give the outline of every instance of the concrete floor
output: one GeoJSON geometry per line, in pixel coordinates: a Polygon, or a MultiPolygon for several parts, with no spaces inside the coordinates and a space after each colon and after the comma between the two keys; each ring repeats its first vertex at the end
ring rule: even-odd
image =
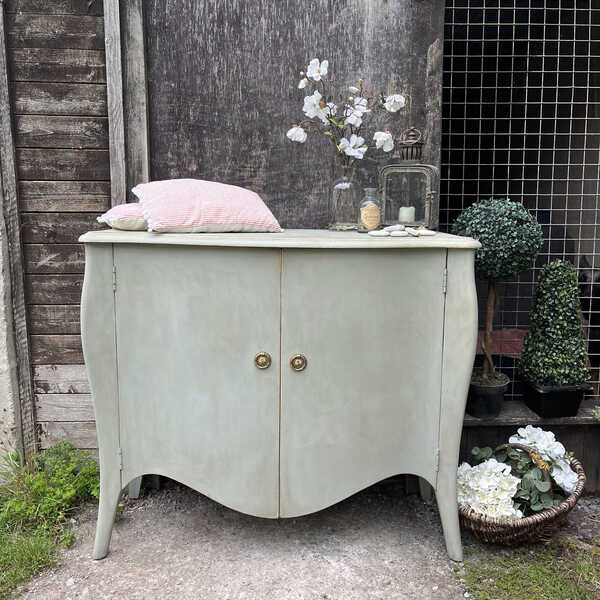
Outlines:
{"type": "Polygon", "coordinates": [[[75,531],[77,540],[73,547],[63,551],[61,566],[41,574],[29,584],[20,597],[29,600],[105,599],[150,600],[166,599],[299,600],[433,599],[448,600],[469,597],[453,573],[453,567],[446,555],[438,515],[434,504],[425,504],[418,497],[404,495],[400,479],[380,483],[329,509],[301,518],[277,521],[254,518],[230,510],[187,488],[175,487],[150,493],[146,498],[128,503],[113,532],[110,555],[100,562],[90,559],[95,524],[96,506],[86,506],[76,517],[75,531]]]}

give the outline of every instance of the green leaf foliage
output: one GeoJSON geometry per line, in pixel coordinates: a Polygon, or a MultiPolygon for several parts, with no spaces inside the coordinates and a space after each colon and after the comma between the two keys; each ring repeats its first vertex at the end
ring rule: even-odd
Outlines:
{"type": "Polygon", "coordinates": [[[87,452],[76,450],[71,444],[61,443],[51,448],[36,458],[34,471],[21,466],[14,456],[7,459],[7,467],[0,477],[0,522],[0,527],[9,531],[30,530],[52,532],[65,540],[69,537],[62,526],[69,512],[86,499],[99,496],[99,482],[97,462],[91,458],[87,452]]]}
{"type": "Polygon", "coordinates": [[[482,243],[482,247],[476,251],[475,268],[478,277],[493,281],[512,278],[532,267],[542,243],[542,232],[540,226],[528,210],[520,203],[505,199],[490,198],[473,204],[462,212],[453,225],[452,233],[475,238],[482,243]]]}
{"type": "Polygon", "coordinates": [[[98,464],[87,452],[77,450],[70,444],[58,444],[36,457],[31,467],[21,465],[17,455],[7,455],[5,468],[0,470],[0,600],[11,597],[16,586],[30,578],[44,567],[55,564],[58,555],[57,548],[59,543],[67,545],[73,541],[74,534],[65,526],[68,514],[82,502],[93,497],[98,497],[99,487],[98,464]]]}
{"type": "Polygon", "coordinates": [[[526,335],[519,367],[521,375],[533,383],[544,386],[559,386],[580,384],[588,381],[587,356],[583,335],[580,299],[576,269],[567,261],[555,260],[541,269],[533,308],[531,314],[531,325],[526,335]]]}

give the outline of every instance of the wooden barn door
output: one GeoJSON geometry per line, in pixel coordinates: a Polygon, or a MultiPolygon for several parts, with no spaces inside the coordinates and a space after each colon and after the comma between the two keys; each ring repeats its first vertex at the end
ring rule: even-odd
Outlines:
{"type": "MultiPolygon", "coordinates": [[[[423,162],[439,166],[441,87],[441,66],[444,4],[435,0],[233,0],[225,2],[149,0],[143,3],[148,75],[150,166],[151,178],[195,177],[245,186],[260,194],[284,227],[326,227],[329,221],[329,194],[334,175],[334,157],[327,137],[314,135],[304,144],[292,144],[285,135],[290,126],[303,118],[302,105],[306,90],[298,89],[299,74],[312,58],[328,59],[331,85],[342,95],[363,76],[366,89],[404,92],[412,97],[412,110],[382,117],[377,128],[390,128],[397,136],[408,126],[418,127],[424,136],[423,162]]],[[[380,150],[361,163],[359,175],[364,184],[376,185],[377,165],[390,158],[380,150]]]]}

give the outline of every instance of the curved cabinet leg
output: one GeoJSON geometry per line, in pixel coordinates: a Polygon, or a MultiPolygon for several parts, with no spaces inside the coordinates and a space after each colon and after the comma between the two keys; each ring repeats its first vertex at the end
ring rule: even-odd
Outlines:
{"type": "Polygon", "coordinates": [[[142,481],[142,476],[141,476],[134,479],[129,483],[128,488],[128,497],[131,499],[138,499],[140,494],[140,490],[142,481]]]}
{"type": "Polygon", "coordinates": [[[438,485],[436,491],[436,497],[441,520],[447,551],[449,558],[455,561],[462,561],[463,557],[458,513],[458,509],[456,491],[456,485],[452,477],[441,477],[438,481],[438,485]]]}
{"type": "Polygon", "coordinates": [[[118,480],[119,474],[116,480],[111,481],[101,480],[100,497],[95,540],[92,558],[96,560],[102,559],[107,555],[113,526],[120,494],[120,485],[118,480]]]}

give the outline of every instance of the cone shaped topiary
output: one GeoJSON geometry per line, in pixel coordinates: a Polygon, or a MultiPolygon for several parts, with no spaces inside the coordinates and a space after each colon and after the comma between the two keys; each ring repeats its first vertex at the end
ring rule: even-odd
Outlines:
{"type": "Polygon", "coordinates": [[[570,262],[560,260],[555,260],[542,268],[540,272],[534,305],[531,314],[531,326],[526,335],[519,368],[520,374],[532,383],[542,386],[569,386],[583,384],[590,378],[587,366],[587,354],[583,337],[581,312],[577,272],[570,262]]]}
{"type": "Polygon", "coordinates": [[[453,225],[452,233],[472,237],[478,240],[483,246],[475,252],[475,268],[477,276],[488,280],[488,299],[487,303],[485,333],[482,348],[485,355],[483,377],[487,385],[500,383],[495,371],[491,353],[493,324],[496,300],[496,282],[500,279],[511,278],[532,267],[542,243],[542,232],[540,226],[532,215],[521,203],[499,198],[490,198],[473,204],[462,212],[453,225]]]}

